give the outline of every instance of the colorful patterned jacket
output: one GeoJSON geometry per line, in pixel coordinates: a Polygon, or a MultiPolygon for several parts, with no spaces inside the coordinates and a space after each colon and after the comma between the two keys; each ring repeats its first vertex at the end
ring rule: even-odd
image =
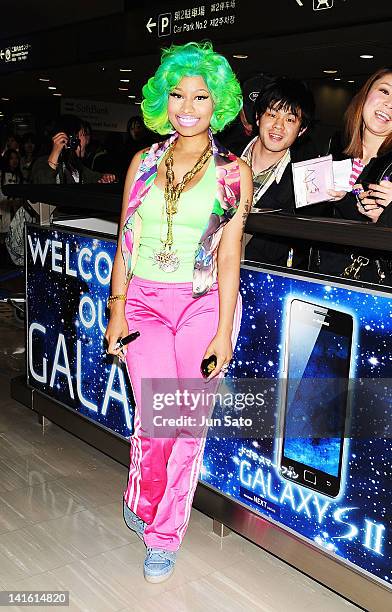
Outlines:
{"type": "MultiPolygon", "coordinates": [[[[207,293],[217,278],[217,251],[224,226],[234,215],[239,206],[240,198],[240,175],[238,158],[219,143],[210,133],[214,161],[216,170],[217,190],[211,214],[199,241],[195,254],[193,280],[193,297],[197,298],[207,293]]],[[[164,142],[153,144],[149,151],[143,154],[135,179],[130,191],[128,208],[122,234],[122,249],[128,280],[131,276],[136,263],[141,231],[141,219],[135,212],[146,196],[157,175],[157,163],[166,152],[168,148],[178,135],[176,133],[164,142]]]]}

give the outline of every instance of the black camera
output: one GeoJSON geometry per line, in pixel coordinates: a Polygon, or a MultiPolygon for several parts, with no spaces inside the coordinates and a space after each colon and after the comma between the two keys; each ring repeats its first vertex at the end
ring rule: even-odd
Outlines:
{"type": "Polygon", "coordinates": [[[80,145],[80,140],[77,135],[71,134],[73,135],[68,135],[68,141],[64,148],[75,151],[80,145]]]}

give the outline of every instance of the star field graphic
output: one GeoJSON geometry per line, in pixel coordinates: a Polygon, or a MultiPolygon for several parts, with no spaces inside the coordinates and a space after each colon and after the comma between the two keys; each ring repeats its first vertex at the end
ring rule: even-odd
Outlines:
{"type": "MultiPolygon", "coordinates": [[[[333,499],[283,478],[279,470],[278,442],[272,439],[246,440],[233,437],[218,437],[211,427],[207,438],[201,477],[202,481],[255,511],[299,534],[324,550],[368,572],[388,585],[392,585],[392,545],[391,540],[392,514],[391,467],[392,447],[390,431],[391,416],[390,383],[392,376],[392,313],[391,298],[381,294],[370,294],[355,289],[327,285],[309,280],[243,268],[241,272],[241,288],[243,299],[243,316],[240,333],[229,374],[233,378],[253,377],[279,380],[282,375],[288,304],[295,298],[349,313],[354,319],[351,376],[369,380],[370,389],[380,380],[375,393],[368,392],[367,414],[362,418],[371,425],[373,417],[378,420],[376,429],[388,432],[384,436],[371,439],[358,435],[345,441],[341,490],[338,498],[333,499]]],[[[279,404],[267,406],[278,419],[279,404]]],[[[355,404],[353,409],[353,421],[355,426],[355,404]]]]}
{"type": "Polygon", "coordinates": [[[128,438],[132,431],[132,393],[125,368],[105,354],[103,340],[107,322],[106,305],[109,293],[111,268],[116,248],[115,242],[76,234],[62,230],[49,230],[44,228],[28,227],[27,269],[27,284],[29,347],[29,384],[119,435],[128,438]]]}

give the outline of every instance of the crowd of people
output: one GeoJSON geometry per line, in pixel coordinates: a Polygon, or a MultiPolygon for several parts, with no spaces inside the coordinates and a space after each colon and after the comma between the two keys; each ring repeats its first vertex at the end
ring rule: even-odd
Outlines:
{"type": "MultiPolygon", "coordinates": [[[[390,68],[385,68],[378,71],[369,79],[347,109],[344,130],[329,148],[313,146],[309,150],[316,111],[312,93],[305,83],[296,79],[260,74],[243,84],[244,104],[236,119],[219,134],[221,142],[251,166],[254,185],[253,208],[279,210],[289,214],[296,213],[291,163],[322,154],[333,153],[334,159],[353,158],[353,180],[363,172],[367,175],[375,159],[383,159],[387,165],[391,148],[389,95],[390,68]],[[375,96],[380,78],[385,84],[386,90],[375,96]],[[371,104],[381,106],[379,114],[372,114],[371,104]],[[387,113],[383,115],[382,105],[387,106],[387,113]],[[252,99],[248,99],[248,91],[252,93],[252,99]]],[[[50,141],[28,131],[21,136],[13,132],[7,134],[1,147],[0,170],[0,233],[4,236],[20,203],[19,199],[11,200],[4,194],[3,187],[10,184],[27,183],[69,183],[124,182],[130,161],[137,152],[159,140],[159,134],[147,128],[141,115],[130,117],[125,134],[109,132],[101,141],[95,138],[89,123],[71,115],[63,115],[56,121],[50,141]]],[[[388,224],[389,212],[384,209],[391,199],[392,183],[381,182],[375,177],[372,194],[369,199],[369,189],[357,194],[334,194],[332,205],[310,207],[304,214],[326,216],[388,224]]],[[[272,236],[254,235],[246,247],[246,259],[296,267],[309,265],[308,249],[293,238],[290,244],[272,236]]],[[[327,253],[326,249],[317,251],[316,266],[321,271],[326,271],[325,260],[332,273],[342,272],[343,261],[331,250],[327,253]]]]}
{"type": "Polygon", "coordinates": [[[0,155],[0,245],[5,244],[9,256],[14,264],[23,266],[23,224],[34,220],[34,212],[25,199],[7,196],[3,190],[4,186],[19,184],[51,184],[124,182],[130,160],[138,149],[152,144],[159,137],[147,129],[141,116],[132,116],[128,122],[126,134],[116,133],[109,133],[102,142],[95,138],[89,123],[73,115],[63,115],[58,118],[53,127],[51,137],[41,137],[31,132],[25,133],[20,137],[12,131],[6,134],[0,155]]]}
{"type": "Polygon", "coordinates": [[[126,133],[110,133],[101,140],[95,139],[89,123],[73,115],[61,115],[56,122],[49,139],[30,132],[19,136],[13,132],[6,134],[1,150],[0,167],[2,174],[2,184],[29,183],[88,183],[97,182],[104,176],[114,176],[113,180],[123,181],[131,158],[140,147],[151,145],[158,137],[147,129],[141,117],[135,116],[129,120],[126,133]]]}
{"type": "MultiPolygon", "coordinates": [[[[329,201],[322,205],[308,207],[302,214],[332,217],[390,225],[392,216],[388,206],[392,199],[392,184],[389,180],[392,143],[390,99],[392,95],[391,68],[383,68],[371,76],[349,105],[342,132],[334,135],[327,148],[312,137],[316,111],[313,95],[306,83],[297,79],[260,74],[242,84],[243,105],[237,117],[219,133],[219,140],[252,168],[254,190],[252,209],[269,209],[296,215],[291,163],[330,153],[336,159],[351,158],[353,163],[351,182],[354,192],[332,192],[329,201]]],[[[4,239],[9,232],[11,222],[22,201],[7,197],[3,190],[4,186],[23,183],[71,183],[124,182],[129,164],[136,153],[160,139],[160,135],[147,127],[142,116],[134,116],[129,119],[126,133],[109,133],[101,141],[95,137],[89,123],[73,115],[63,115],[55,122],[50,138],[42,138],[31,132],[18,136],[14,131],[7,134],[1,147],[0,168],[0,235],[4,239]]],[[[257,234],[245,237],[247,259],[276,265],[311,269],[337,275],[347,274],[350,261],[360,259],[361,265],[353,268],[356,279],[380,282],[392,281],[392,267],[388,259],[375,253],[363,258],[359,252],[335,247],[311,249],[302,241],[257,234]]]]}

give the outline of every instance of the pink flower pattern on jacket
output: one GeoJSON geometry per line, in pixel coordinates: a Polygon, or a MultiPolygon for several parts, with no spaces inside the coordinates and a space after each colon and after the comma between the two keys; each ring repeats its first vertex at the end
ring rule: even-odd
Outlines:
{"type": "MultiPolygon", "coordinates": [[[[238,158],[219,143],[210,132],[210,136],[217,179],[217,190],[210,217],[199,241],[195,255],[193,279],[193,297],[196,298],[206,294],[217,279],[217,253],[220,240],[225,224],[233,217],[238,208],[240,200],[240,174],[238,158]]],[[[133,230],[134,214],[148,192],[157,175],[157,163],[178,136],[176,132],[164,142],[153,144],[149,151],[142,154],[141,161],[132,186],[130,192],[126,217],[122,232],[122,251],[128,279],[131,275],[131,257],[133,246],[133,230]]]]}

